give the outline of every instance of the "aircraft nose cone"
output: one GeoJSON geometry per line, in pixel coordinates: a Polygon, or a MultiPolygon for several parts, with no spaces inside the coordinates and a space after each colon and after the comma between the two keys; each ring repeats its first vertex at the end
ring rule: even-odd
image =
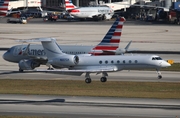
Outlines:
{"type": "Polygon", "coordinates": [[[161,65],[163,67],[170,67],[171,65],[171,64],[165,61],[163,61],[161,65]]]}
{"type": "Polygon", "coordinates": [[[7,53],[6,51],[3,55],[3,59],[6,60],[7,60],[7,53]]]}

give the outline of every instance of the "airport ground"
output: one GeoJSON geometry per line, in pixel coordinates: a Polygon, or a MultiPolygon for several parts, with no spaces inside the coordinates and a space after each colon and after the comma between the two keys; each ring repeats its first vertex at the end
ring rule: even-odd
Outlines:
{"type": "MultiPolygon", "coordinates": [[[[42,116],[65,117],[88,117],[86,118],[95,117],[120,117],[127,118],[131,117],[135,118],[144,117],[163,117],[171,118],[180,117],[179,107],[180,103],[179,99],[149,99],[127,98],[121,98],[103,97],[99,98],[95,97],[78,97],[74,96],[70,97],[64,96],[43,96],[21,95],[14,95],[0,94],[0,115],[23,116],[42,116]],[[61,101],[65,100],[65,102],[61,101]]],[[[68,22],[63,20],[55,22],[45,22],[41,19],[32,19],[26,24],[7,24],[5,19],[0,19],[0,47],[8,48],[14,45],[21,44],[20,42],[14,41],[20,39],[27,39],[43,37],[52,37],[56,38],[59,44],[89,45],[96,45],[101,40],[112,25],[113,21],[93,22],[94,21],[80,22],[68,22]]],[[[131,39],[133,42],[129,49],[160,51],[180,51],[179,26],[173,25],[154,24],[147,22],[140,23],[139,21],[127,21],[124,25],[120,46],[124,48],[131,39]]],[[[179,72],[174,72],[162,71],[163,79],[159,80],[157,79],[157,75],[155,71],[121,71],[123,72],[111,73],[109,74],[108,81],[123,81],[156,82],[180,82],[179,72]]],[[[29,73],[10,73],[8,74],[0,75],[0,79],[53,79],[51,80],[66,79],[71,80],[72,78],[76,80],[83,80],[85,76],[76,77],[61,75],[45,74],[35,73],[37,74],[29,73]]],[[[9,72],[18,70],[17,64],[7,62],[0,58],[0,72],[9,72]]],[[[176,62],[180,62],[179,55],[175,54],[159,54],[164,60],[172,59],[176,62]]],[[[91,79],[99,80],[100,75],[93,75],[91,79]]],[[[4,51],[0,51],[1,57],[4,51]]]]}

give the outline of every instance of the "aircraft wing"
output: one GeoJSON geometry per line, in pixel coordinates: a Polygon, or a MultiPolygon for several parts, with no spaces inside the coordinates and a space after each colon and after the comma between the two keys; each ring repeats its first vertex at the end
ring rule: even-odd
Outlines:
{"type": "Polygon", "coordinates": [[[43,72],[47,73],[60,74],[62,74],[75,75],[79,76],[83,74],[84,73],[94,73],[109,72],[113,72],[118,70],[116,66],[97,66],[88,68],[80,69],[74,69],[70,70],[64,69],[47,70],[41,69],[36,69],[35,72],[43,72]]]}
{"type": "Polygon", "coordinates": [[[31,55],[27,55],[29,58],[39,60],[43,61],[47,61],[48,60],[47,57],[43,56],[45,57],[35,56],[31,55]]]}

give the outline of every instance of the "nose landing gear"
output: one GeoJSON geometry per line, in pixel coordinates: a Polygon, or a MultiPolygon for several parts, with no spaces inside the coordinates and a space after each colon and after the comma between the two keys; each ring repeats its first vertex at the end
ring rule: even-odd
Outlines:
{"type": "Polygon", "coordinates": [[[162,77],[161,73],[157,68],[156,70],[158,75],[158,79],[161,79],[162,77]]]}

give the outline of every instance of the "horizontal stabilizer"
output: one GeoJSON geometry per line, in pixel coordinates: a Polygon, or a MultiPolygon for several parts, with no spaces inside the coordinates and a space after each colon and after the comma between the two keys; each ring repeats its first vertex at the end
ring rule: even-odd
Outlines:
{"type": "Polygon", "coordinates": [[[35,38],[33,39],[18,40],[15,41],[19,42],[27,43],[30,42],[48,42],[53,40],[56,41],[56,39],[54,38],[35,38]]]}

